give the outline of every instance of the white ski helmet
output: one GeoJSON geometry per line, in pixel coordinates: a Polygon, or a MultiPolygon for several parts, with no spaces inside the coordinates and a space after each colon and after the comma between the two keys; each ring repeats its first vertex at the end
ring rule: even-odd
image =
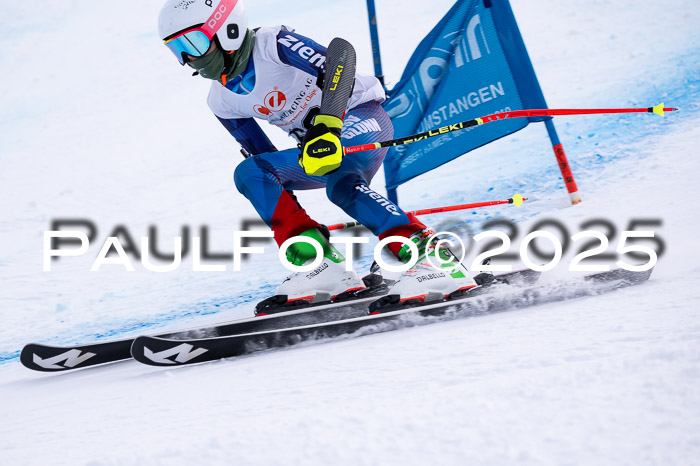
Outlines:
{"type": "Polygon", "coordinates": [[[240,47],[244,40],[246,34],[248,21],[243,0],[167,0],[160,12],[158,22],[159,34],[183,65],[184,59],[181,53],[187,53],[198,56],[204,53],[190,53],[186,45],[168,44],[177,36],[190,30],[196,30],[203,33],[211,41],[215,36],[221,47],[226,51],[235,51],[240,47]]]}

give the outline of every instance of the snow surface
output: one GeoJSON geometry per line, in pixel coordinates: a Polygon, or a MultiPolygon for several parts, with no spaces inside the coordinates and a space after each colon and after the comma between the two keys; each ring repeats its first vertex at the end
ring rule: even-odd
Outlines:
{"type": "MultiPolygon", "coordinates": [[[[532,200],[519,209],[509,206],[427,217],[428,222],[450,229],[466,218],[475,233],[486,220],[508,217],[524,231],[543,217],[563,221],[573,235],[587,219],[606,218],[623,231],[633,218],[663,219],[656,233],[667,246],[649,283],[601,296],[348,340],[312,345],[175,370],[155,369],[129,362],[63,374],[33,374],[18,363],[20,347],[32,340],[52,344],[87,343],[250,316],[255,302],[270,294],[285,275],[273,249],[247,262],[243,272],[192,273],[190,258],[174,273],[159,274],[107,265],[98,273],[87,272],[105,237],[120,223],[136,238],[145,235],[149,225],[157,225],[160,249],[169,250],[182,225],[210,227],[213,251],[231,251],[231,232],[256,213],[232,185],[232,171],[240,159],[237,147],[206,109],[207,83],[179,67],[157,38],[155,24],[160,2],[91,2],[72,0],[48,3],[35,0],[0,4],[0,80],[0,212],[0,464],[700,464],[700,304],[697,236],[700,222],[694,201],[700,164],[697,140],[700,136],[700,17],[695,0],[511,1],[550,108],[674,105],[683,110],[661,119],[653,115],[566,117],[555,120],[585,202],[570,208],[542,125],[534,125],[402,186],[398,192],[404,209],[504,198],[518,191],[532,200]],[[89,218],[98,225],[98,237],[87,256],[57,260],[51,273],[42,272],[42,233],[56,218],[89,218]]],[[[252,25],[287,24],[325,44],[335,35],[349,39],[358,50],[360,71],[373,73],[364,2],[248,1],[252,25]]],[[[396,82],[414,47],[452,4],[447,1],[377,1],[384,69],[390,85],[396,82]]],[[[316,218],[333,223],[347,218],[318,192],[304,192],[299,199],[316,218]]],[[[285,135],[273,129],[268,133],[279,148],[292,145],[285,135]]],[[[571,252],[547,280],[564,276],[571,252]]],[[[383,189],[379,176],[372,186],[383,189]]]]}

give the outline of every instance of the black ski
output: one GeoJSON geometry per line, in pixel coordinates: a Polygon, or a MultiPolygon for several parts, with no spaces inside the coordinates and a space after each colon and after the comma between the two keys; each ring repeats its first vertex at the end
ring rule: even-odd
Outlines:
{"type": "Polygon", "coordinates": [[[173,339],[146,336],[137,338],[131,347],[132,356],[138,361],[147,365],[169,367],[210,361],[253,353],[259,351],[290,346],[303,342],[323,339],[364,335],[461,317],[491,313],[598,294],[647,281],[652,272],[631,272],[622,270],[598,273],[579,279],[548,283],[522,288],[512,287],[504,285],[474,289],[468,296],[450,301],[426,304],[384,313],[290,328],[210,338],[188,339],[173,339]]]}
{"type": "MultiPolygon", "coordinates": [[[[20,361],[26,367],[33,370],[45,372],[65,371],[121,361],[131,358],[130,348],[135,338],[125,339],[84,345],[66,346],[55,346],[36,343],[31,343],[24,346],[20,355],[20,361]]],[[[313,313],[327,311],[331,316],[339,312],[343,315],[341,309],[357,307],[362,310],[366,309],[367,304],[378,297],[375,295],[341,302],[310,304],[288,312],[248,318],[208,327],[194,328],[155,335],[163,338],[186,337],[206,337],[228,335],[281,328],[289,326],[302,325],[318,321],[308,317],[313,313]]]]}
{"type": "MultiPolygon", "coordinates": [[[[207,327],[188,329],[154,335],[161,338],[204,338],[266,331],[317,324],[321,322],[346,319],[365,315],[369,303],[378,298],[377,294],[372,293],[340,302],[307,304],[283,313],[277,313],[259,317],[253,317],[207,327]]],[[[20,361],[26,367],[33,370],[45,372],[58,372],[94,366],[126,360],[131,358],[130,350],[134,337],[120,340],[85,345],[67,346],[55,346],[33,343],[25,345],[21,352],[20,361]]],[[[525,269],[497,276],[505,279],[514,286],[523,285],[536,281],[540,274],[529,269],[525,269]]]]}

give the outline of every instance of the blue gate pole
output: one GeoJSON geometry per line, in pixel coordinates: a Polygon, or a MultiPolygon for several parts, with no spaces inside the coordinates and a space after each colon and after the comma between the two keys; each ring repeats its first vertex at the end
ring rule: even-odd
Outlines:
{"type": "MultiPolygon", "coordinates": [[[[372,48],[373,61],[374,65],[375,75],[385,89],[386,90],[382,68],[380,51],[378,35],[378,31],[376,13],[375,4],[374,0],[367,0],[367,4],[369,24],[372,48]]],[[[396,188],[387,190],[387,198],[396,205],[398,205],[398,197],[396,188]]]]}
{"type": "Polygon", "coordinates": [[[379,44],[377,23],[375,7],[375,4],[374,0],[367,0],[367,4],[369,23],[372,48],[372,52],[375,72],[375,75],[384,87],[384,78],[382,70],[380,51],[379,44]]]}
{"type": "Polygon", "coordinates": [[[392,202],[397,205],[398,205],[398,201],[397,190],[396,188],[392,188],[387,190],[387,196],[388,200],[392,202]]]}

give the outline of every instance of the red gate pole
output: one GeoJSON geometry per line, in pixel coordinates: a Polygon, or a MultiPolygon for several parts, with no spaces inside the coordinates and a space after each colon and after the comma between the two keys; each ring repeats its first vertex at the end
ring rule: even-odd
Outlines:
{"type": "Polygon", "coordinates": [[[574,177],[562,144],[559,139],[552,119],[551,118],[545,121],[545,125],[550,139],[561,174],[572,203],[574,205],[582,202],[574,177]]]}

